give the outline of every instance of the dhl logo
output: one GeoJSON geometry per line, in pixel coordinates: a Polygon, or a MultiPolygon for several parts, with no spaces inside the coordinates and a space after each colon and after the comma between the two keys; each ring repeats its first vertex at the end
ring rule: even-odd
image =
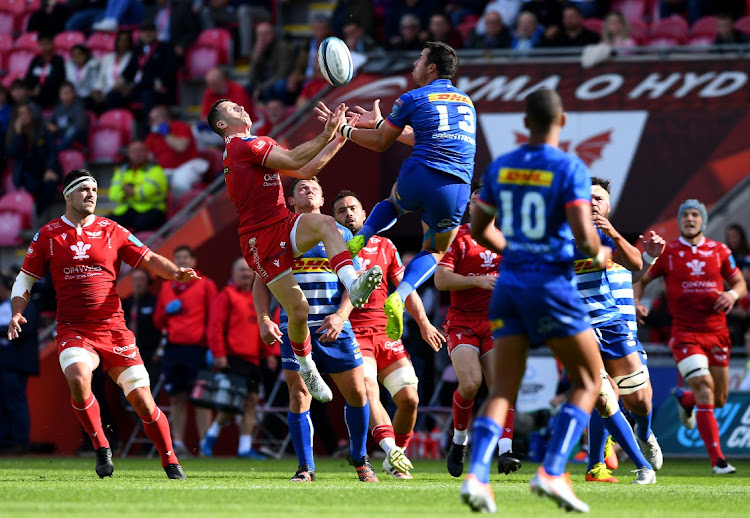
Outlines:
{"type": "Polygon", "coordinates": [[[466,96],[460,94],[454,93],[435,93],[427,95],[430,102],[440,101],[445,102],[454,102],[466,104],[473,106],[473,104],[470,98],[466,96]]]}
{"type": "Polygon", "coordinates": [[[327,258],[307,258],[304,257],[295,259],[292,269],[295,272],[332,272],[329,262],[327,258]]]}
{"type": "Polygon", "coordinates": [[[607,270],[610,271],[618,272],[622,272],[629,271],[625,267],[613,261],[609,261],[607,265],[607,270]]]}
{"type": "Polygon", "coordinates": [[[504,328],[504,321],[501,319],[497,319],[495,320],[491,320],[490,323],[490,329],[492,333],[496,330],[504,328]]]}
{"type": "MultiPolygon", "coordinates": [[[[604,270],[604,268],[599,267],[595,267],[593,263],[593,258],[587,258],[585,259],[579,259],[574,261],[575,274],[581,274],[604,270]]],[[[613,268],[616,263],[610,259],[607,264],[607,269],[613,268]]]]}
{"type": "Polygon", "coordinates": [[[550,187],[554,176],[552,172],[549,171],[537,170],[502,168],[499,172],[498,177],[498,182],[508,184],[524,185],[542,187],[550,187]]]}

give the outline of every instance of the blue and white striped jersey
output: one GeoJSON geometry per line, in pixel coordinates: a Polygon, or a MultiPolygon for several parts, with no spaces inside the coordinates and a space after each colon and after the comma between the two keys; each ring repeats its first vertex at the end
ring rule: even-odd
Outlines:
{"type": "MultiPolygon", "coordinates": [[[[587,308],[591,319],[591,323],[594,328],[619,316],[619,310],[604,268],[593,266],[593,259],[585,256],[581,251],[576,248],[575,270],[578,292],[587,308]]],[[[615,250],[614,242],[599,230],[602,246],[607,246],[615,250]]],[[[610,259],[607,269],[613,263],[610,259]]]]}
{"type": "Polygon", "coordinates": [[[626,268],[621,265],[611,261],[608,265],[606,274],[610,289],[623,319],[627,324],[629,328],[635,335],[638,329],[634,301],[634,297],[632,279],[632,273],[626,268]]]}

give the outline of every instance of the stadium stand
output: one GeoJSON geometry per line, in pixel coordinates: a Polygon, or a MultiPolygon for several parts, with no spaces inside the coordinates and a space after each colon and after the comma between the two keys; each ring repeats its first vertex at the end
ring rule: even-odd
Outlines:
{"type": "Polygon", "coordinates": [[[93,55],[99,58],[108,53],[115,51],[115,40],[116,36],[115,33],[98,32],[94,32],[89,37],[86,44],[93,55]]]}
{"type": "Polygon", "coordinates": [[[673,16],[656,22],[651,27],[651,33],[647,43],[648,46],[671,46],[682,45],[687,41],[688,31],[688,24],[683,17],[673,16]]]}
{"type": "Polygon", "coordinates": [[[62,55],[67,61],[70,57],[70,51],[73,46],[79,44],[86,44],[86,37],[83,33],[76,31],[65,31],[54,36],[53,42],[56,53],[62,55]]]}

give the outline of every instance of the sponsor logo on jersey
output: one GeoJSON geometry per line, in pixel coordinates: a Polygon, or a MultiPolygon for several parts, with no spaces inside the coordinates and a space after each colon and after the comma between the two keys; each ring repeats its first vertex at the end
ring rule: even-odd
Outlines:
{"type": "Polygon", "coordinates": [[[33,256],[34,254],[34,250],[30,245],[27,250],[27,255],[29,256],[33,256]]]}
{"type": "Polygon", "coordinates": [[[98,224],[102,227],[106,227],[111,223],[109,220],[103,219],[98,222],[98,224]]]}
{"type": "Polygon", "coordinates": [[[687,266],[691,271],[690,275],[698,276],[705,275],[704,268],[706,264],[705,261],[699,261],[698,259],[694,259],[686,263],[687,266]]]}
{"type": "MultiPolygon", "coordinates": [[[[587,258],[583,259],[578,259],[574,261],[574,269],[576,275],[581,274],[604,270],[605,268],[594,266],[593,258],[587,258]]],[[[610,265],[616,264],[611,259],[607,261],[606,269],[610,269],[610,265]]]]}
{"type": "Polygon", "coordinates": [[[403,101],[399,98],[395,100],[390,116],[396,117],[401,108],[403,104],[403,101]]]}
{"type": "Polygon", "coordinates": [[[430,102],[440,101],[441,102],[453,102],[467,104],[473,106],[471,99],[467,96],[457,93],[433,93],[427,95],[430,102]]]}
{"type": "Polygon", "coordinates": [[[63,240],[66,240],[67,236],[67,233],[62,233],[61,235],[63,240]]]}
{"type": "Polygon", "coordinates": [[[251,247],[255,247],[257,240],[257,239],[253,237],[248,240],[248,245],[251,247]]]}
{"type": "Polygon", "coordinates": [[[86,252],[90,249],[92,245],[81,241],[77,241],[76,245],[71,245],[70,248],[75,254],[73,259],[77,260],[81,260],[86,259],[90,257],[86,252]]]}
{"type": "Polygon", "coordinates": [[[136,345],[134,343],[123,347],[116,346],[113,348],[113,352],[122,356],[129,358],[135,358],[137,353],[136,349],[136,345]]]}
{"type": "Polygon", "coordinates": [[[89,236],[90,238],[94,239],[98,239],[102,237],[103,231],[89,232],[91,231],[85,231],[85,234],[89,236]]]}
{"type": "Polygon", "coordinates": [[[252,145],[253,148],[259,151],[263,149],[265,147],[266,143],[265,141],[258,139],[256,139],[254,143],[252,145]]]}
{"type": "Polygon", "coordinates": [[[549,171],[539,170],[521,169],[503,168],[499,171],[498,178],[498,182],[502,184],[509,184],[542,187],[550,187],[554,177],[554,173],[549,171]]]}
{"type": "Polygon", "coordinates": [[[58,222],[54,222],[47,225],[47,229],[51,231],[52,230],[59,228],[60,228],[61,224],[58,222]]]}
{"type": "Polygon", "coordinates": [[[302,258],[295,259],[292,268],[294,272],[332,272],[328,258],[312,258],[300,257],[302,258]]]}
{"type": "Polygon", "coordinates": [[[32,240],[32,242],[37,242],[39,236],[39,232],[37,232],[34,236],[32,240]]]}
{"type": "Polygon", "coordinates": [[[496,330],[504,328],[504,321],[501,319],[490,320],[490,329],[492,333],[496,330]]]}
{"type": "Polygon", "coordinates": [[[103,267],[99,265],[77,265],[79,266],[65,267],[63,269],[63,273],[67,275],[84,273],[99,272],[103,271],[103,267]]]}
{"type": "Polygon", "coordinates": [[[378,249],[377,247],[364,247],[363,250],[368,253],[376,253],[378,249]]]}
{"type": "Polygon", "coordinates": [[[272,261],[275,266],[278,267],[279,267],[279,263],[280,264],[278,259],[276,259],[272,261]]]}
{"type": "Polygon", "coordinates": [[[497,257],[497,254],[489,250],[484,251],[479,253],[480,257],[482,258],[482,262],[481,266],[485,268],[492,268],[494,265],[494,261],[497,257]]]}

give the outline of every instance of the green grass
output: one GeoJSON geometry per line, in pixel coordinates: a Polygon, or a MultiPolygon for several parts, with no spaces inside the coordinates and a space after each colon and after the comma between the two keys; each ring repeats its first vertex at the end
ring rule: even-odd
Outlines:
{"type": "MultiPolygon", "coordinates": [[[[396,516],[464,516],[471,513],[458,500],[460,481],[449,476],[440,461],[416,461],[415,480],[397,481],[380,474],[381,484],[359,484],[353,469],[341,460],[322,460],[317,463],[318,480],[312,484],[292,484],[287,481],[297,467],[293,460],[255,462],[232,459],[186,459],[183,464],[189,479],[185,481],[168,481],[157,459],[115,459],[115,473],[112,479],[99,480],[93,471],[94,459],[25,457],[21,458],[0,458],[0,517],[44,516],[107,517],[149,517],[282,516],[293,517],[295,512],[305,516],[387,517],[396,516]]],[[[630,485],[632,464],[624,463],[615,474],[622,480],[620,484],[583,483],[584,466],[569,465],[576,494],[591,506],[592,512],[609,517],[633,518],[675,516],[748,516],[750,512],[750,461],[733,462],[739,474],[721,477],[711,476],[708,460],[667,460],[655,486],[630,485]]],[[[528,482],[537,465],[525,464],[521,471],[511,476],[492,475],[492,484],[500,512],[510,516],[561,516],[565,514],[548,501],[529,494],[528,482]]]]}

